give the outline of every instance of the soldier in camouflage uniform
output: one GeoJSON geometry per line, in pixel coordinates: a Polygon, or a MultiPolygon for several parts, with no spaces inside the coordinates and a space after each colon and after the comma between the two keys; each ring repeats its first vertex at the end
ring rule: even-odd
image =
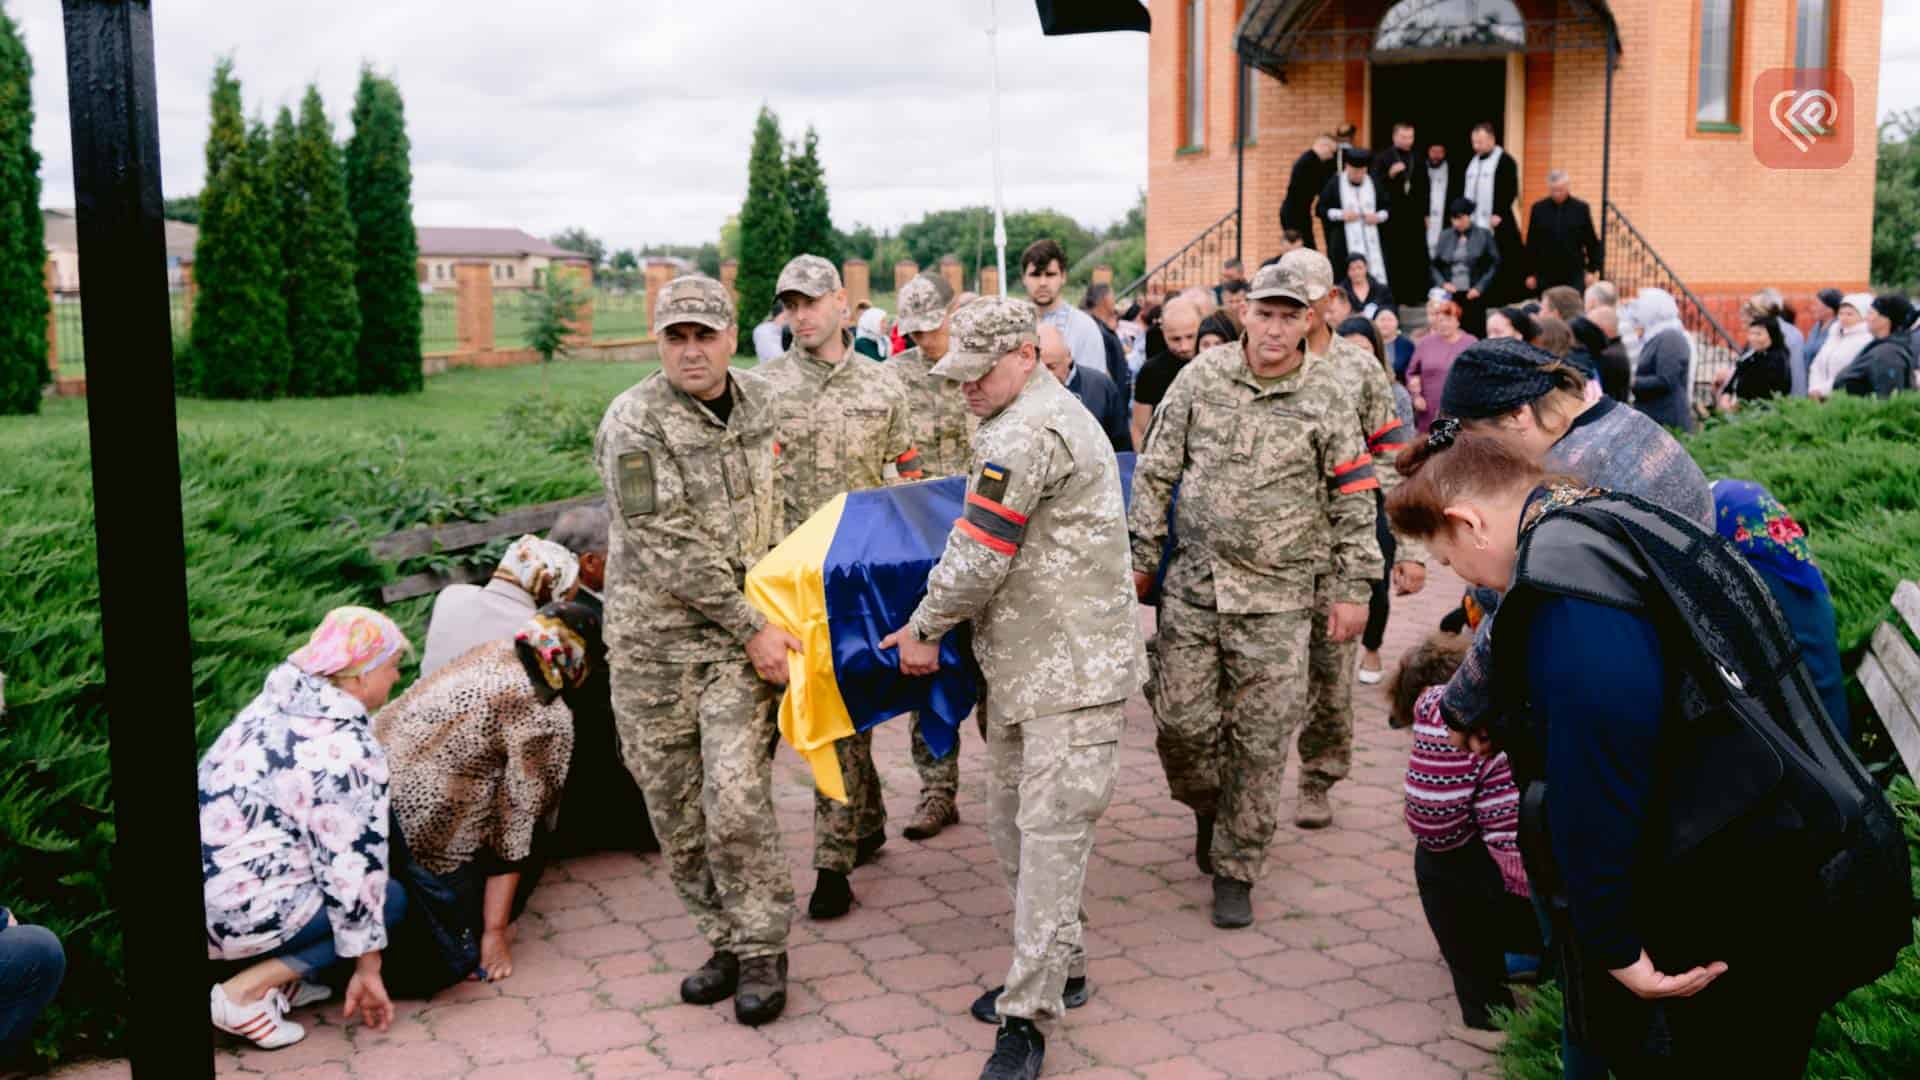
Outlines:
{"type": "MultiPolygon", "coordinates": [[[[945,356],[949,347],[948,317],[953,298],[951,288],[941,276],[922,273],[905,284],[898,295],[899,329],[913,340],[915,346],[891,358],[885,366],[901,380],[909,398],[912,442],[920,452],[923,471],[928,478],[964,475],[969,467],[973,434],[978,424],[957,384],[931,373],[932,366],[945,356]]],[[[917,714],[912,721],[912,756],[922,784],[919,807],[903,835],[918,841],[938,834],[946,825],[957,823],[958,747],[944,759],[937,758],[924,742],[917,714]]]]}
{"type": "MultiPolygon", "coordinates": [[[[1316,618],[1309,648],[1309,699],[1307,719],[1299,734],[1300,771],[1294,821],[1301,828],[1323,828],[1332,822],[1329,789],[1351,771],[1353,728],[1352,695],[1357,659],[1358,642],[1331,640],[1325,619],[1343,586],[1332,574],[1322,574],[1316,583],[1316,618]]],[[[1287,253],[1281,263],[1304,280],[1311,309],[1306,350],[1317,360],[1316,369],[1333,383],[1352,411],[1359,431],[1364,435],[1382,491],[1376,494],[1376,519],[1379,515],[1379,497],[1400,482],[1393,459],[1413,434],[1397,417],[1390,380],[1373,352],[1336,335],[1324,316],[1335,285],[1331,263],[1321,252],[1303,248],[1287,253]]],[[[1397,538],[1393,580],[1406,592],[1415,592],[1425,584],[1424,549],[1412,538],[1397,538]]]]}
{"type": "Polygon", "coordinates": [[[656,309],[662,369],[614,399],[595,437],[595,457],[613,515],[606,580],[605,629],[616,723],[625,762],[641,786],[675,889],[715,954],[681,984],[688,1003],[711,1004],[735,993],[735,1014],[744,1024],[765,1024],[784,1009],[792,883],[775,819],[768,745],[776,733],[772,683],[786,682],[787,652],[800,644],[748,604],[743,591],[745,572],[772,547],[781,523],[772,390],[757,374],[727,370],[738,337],[730,291],[709,277],[681,276],[663,288],[656,309]]]}
{"type": "MultiPolygon", "coordinates": [[[[789,351],[757,368],[773,389],[778,445],[777,458],[784,496],[784,527],[775,539],[783,539],[836,495],[923,476],[910,433],[910,411],[903,386],[882,364],[854,352],[844,331],[846,296],[838,271],[826,259],[800,254],[787,264],[776,281],[777,296],[786,305],[794,338],[789,351]]],[[[880,779],[871,759],[871,734],[862,731],[834,744],[848,799],[843,805],[816,792],[814,865],[819,874],[808,914],[821,920],[845,915],[854,899],[846,876],[884,844],[886,815],[880,779]]]]}
{"type": "Polygon", "coordinates": [[[1085,983],[1081,894],[1095,825],[1113,794],[1125,701],[1140,684],[1143,658],[1129,587],[1123,495],[1112,447],[1090,413],[1037,363],[1037,313],[1025,301],[983,297],[959,309],[952,318],[953,346],[933,372],[963,384],[969,408],[983,420],[976,434],[966,504],[914,615],[880,645],[899,649],[901,671],[914,676],[937,670],[939,640],[956,625],[972,621],[975,654],[985,682],[982,697],[990,764],[990,837],[1014,898],[1014,953],[1006,984],[974,1004],[1000,1019],[1000,1035],[982,1078],[1035,1077],[1044,1052],[1045,1032],[1063,1013],[1069,978],[1085,983]]]}
{"type": "Polygon", "coordinates": [[[1214,877],[1213,922],[1225,928],[1251,924],[1250,885],[1260,878],[1278,818],[1276,807],[1289,741],[1305,717],[1316,577],[1329,573],[1339,584],[1330,630],[1336,641],[1351,638],[1363,628],[1371,581],[1382,572],[1374,527],[1376,480],[1351,408],[1301,346],[1308,323],[1306,286],[1298,274],[1276,265],[1261,268],[1251,284],[1247,331],[1241,341],[1208,349],[1180,372],[1156,412],[1148,444],[1137,465],[1129,518],[1136,586],[1144,598],[1160,563],[1172,489],[1180,484],[1177,543],[1166,571],[1147,695],[1159,726],[1156,743],[1173,796],[1197,814],[1196,862],[1214,877]]]}

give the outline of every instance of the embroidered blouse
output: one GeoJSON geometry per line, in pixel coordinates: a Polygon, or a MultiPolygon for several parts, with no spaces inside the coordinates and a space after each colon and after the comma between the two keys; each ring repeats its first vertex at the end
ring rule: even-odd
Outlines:
{"type": "Polygon", "coordinates": [[[338,956],[355,957],[387,946],[383,907],[388,877],[389,769],[360,702],[324,679],[283,663],[267,677],[263,690],[229,725],[198,765],[198,778],[207,940],[210,958],[231,960],[259,956],[286,942],[324,909],[330,923],[338,956]]]}

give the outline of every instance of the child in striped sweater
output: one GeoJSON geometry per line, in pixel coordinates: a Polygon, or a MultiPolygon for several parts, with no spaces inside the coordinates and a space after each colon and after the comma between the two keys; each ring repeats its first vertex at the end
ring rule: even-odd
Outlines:
{"type": "Polygon", "coordinates": [[[1464,1023],[1448,1033],[1473,1045],[1495,1050],[1504,1038],[1492,1020],[1492,1008],[1514,1004],[1507,982],[1507,952],[1539,954],[1540,942],[1518,844],[1518,792],[1504,753],[1486,759],[1453,745],[1439,708],[1440,697],[1470,644],[1465,636],[1438,633],[1404,656],[1390,688],[1392,726],[1412,729],[1413,740],[1405,782],[1407,824],[1416,842],[1415,873],[1423,908],[1451,974],[1464,1023]]]}

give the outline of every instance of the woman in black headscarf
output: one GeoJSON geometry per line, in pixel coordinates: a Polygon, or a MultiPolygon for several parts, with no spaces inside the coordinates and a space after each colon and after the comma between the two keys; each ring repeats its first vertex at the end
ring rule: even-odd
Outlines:
{"type": "Polygon", "coordinates": [[[1724,412],[1735,412],[1745,403],[1791,394],[1792,385],[1790,356],[1778,318],[1772,315],[1762,315],[1750,319],[1747,328],[1748,348],[1742,353],[1719,396],[1719,407],[1724,412]]]}

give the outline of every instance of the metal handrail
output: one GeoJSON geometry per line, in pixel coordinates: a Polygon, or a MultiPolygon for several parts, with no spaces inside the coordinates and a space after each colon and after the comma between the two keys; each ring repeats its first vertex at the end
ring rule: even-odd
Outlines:
{"type": "Polygon", "coordinates": [[[1156,275],[1178,261],[1221,229],[1230,221],[1236,221],[1241,211],[1236,206],[1182,247],[1149,269],[1118,292],[1116,299],[1125,299],[1156,275]]]}
{"type": "MultiPolygon", "coordinates": [[[[1705,304],[1684,282],[1617,206],[1609,201],[1604,204],[1603,213],[1617,219],[1639,246],[1643,255],[1649,258],[1669,280],[1673,289],[1677,289],[1705,323],[1710,326],[1725,347],[1738,351],[1739,345],[1733,337],[1713,316],[1705,304]]],[[[1603,275],[1607,272],[1607,265],[1616,255],[1612,245],[1606,245],[1603,256],[1603,275]]]]}

